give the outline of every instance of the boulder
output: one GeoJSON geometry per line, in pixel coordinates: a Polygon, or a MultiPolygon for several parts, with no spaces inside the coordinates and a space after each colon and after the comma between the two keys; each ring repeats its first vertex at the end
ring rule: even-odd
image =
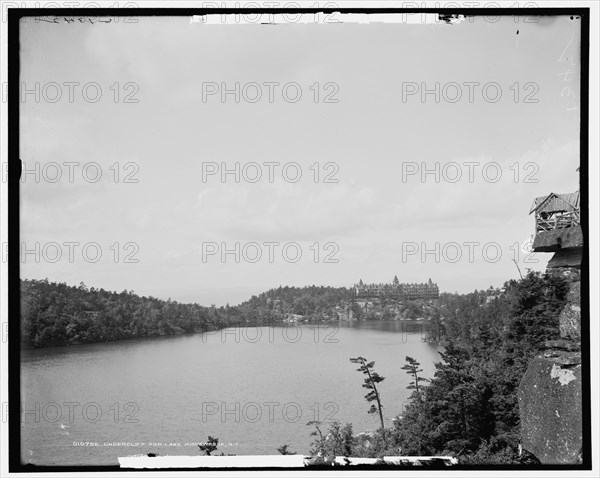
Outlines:
{"type": "Polygon", "coordinates": [[[581,355],[577,352],[550,351],[532,360],[519,385],[518,398],[521,421],[521,433],[522,447],[536,457],[543,464],[581,464],[582,432],[581,363],[581,355]]]}
{"type": "Polygon", "coordinates": [[[571,340],[560,339],[558,340],[545,340],[544,345],[545,349],[549,350],[553,350],[560,351],[558,350],[569,351],[580,351],[580,344],[571,340]]]}
{"type": "Polygon", "coordinates": [[[580,281],[581,273],[580,269],[573,267],[561,267],[557,268],[547,268],[546,271],[548,274],[560,276],[564,278],[568,281],[573,282],[580,281]]]}
{"type": "Polygon", "coordinates": [[[562,310],[559,319],[559,324],[560,336],[563,338],[569,338],[573,340],[581,340],[581,308],[579,303],[568,303],[562,310]]]}
{"type": "Polygon", "coordinates": [[[575,281],[570,283],[570,288],[567,297],[567,301],[569,302],[573,302],[577,304],[581,304],[581,282],[579,281],[575,281]]]}
{"type": "Polygon", "coordinates": [[[548,263],[547,268],[569,267],[580,268],[582,260],[582,248],[572,248],[570,249],[562,249],[556,252],[553,256],[548,263]]]}

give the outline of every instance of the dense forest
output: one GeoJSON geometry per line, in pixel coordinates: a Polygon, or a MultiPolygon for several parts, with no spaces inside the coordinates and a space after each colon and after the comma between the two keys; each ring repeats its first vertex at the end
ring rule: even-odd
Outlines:
{"type": "Polygon", "coordinates": [[[41,347],[110,341],[124,339],[190,333],[235,326],[254,326],[269,323],[269,315],[246,303],[238,307],[204,307],[197,304],[186,304],[150,297],[142,297],[126,290],[120,293],[87,287],[82,283],[77,287],[41,280],[21,280],[21,338],[24,345],[30,347],[41,347]]]}
{"type": "Polygon", "coordinates": [[[258,317],[263,316],[269,317],[271,321],[276,322],[284,319],[291,314],[297,315],[310,322],[316,322],[336,320],[340,317],[346,317],[347,310],[350,306],[352,295],[350,289],[319,286],[312,285],[304,287],[279,287],[260,294],[259,296],[255,296],[240,305],[246,312],[258,317]]]}
{"type": "MultiPolygon", "coordinates": [[[[384,412],[397,414],[392,427],[381,428],[374,433],[354,435],[351,424],[334,423],[327,432],[319,428],[312,453],[323,457],[344,455],[378,457],[386,455],[449,455],[458,457],[462,464],[514,464],[535,462],[535,458],[519,451],[519,421],[517,388],[530,360],[542,349],[545,341],[559,338],[559,314],[566,301],[568,286],[565,280],[559,276],[529,272],[522,280],[506,282],[503,291],[489,301],[487,292],[476,292],[464,295],[447,294],[440,298],[439,335],[445,346],[431,382],[420,376],[419,363],[407,356],[404,367],[400,357],[398,366],[408,373],[411,379],[409,404],[387,403],[384,396],[379,398],[384,412]]],[[[372,404],[369,414],[380,410],[379,406],[372,404]]],[[[371,391],[365,398],[370,402],[375,395],[371,391]]],[[[370,369],[376,370],[376,362],[369,362],[370,369]]],[[[376,387],[376,383],[367,383],[369,389],[376,387]]]]}
{"type": "Polygon", "coordinates": [[[45,280],[21,280],[21,338],[24,346],[33,348],[109,341],[125,339],[191,333],[237,326],[258,326],[281,323],[291,314],[299,314],[313,321],[330,320],[333,316],[335,308],[349,298],[349,289],[326,287],[280,287],[261,294],[237,306],[207,307],[151,297],[142,297],[130,291],[114,292],[87,286],[82,283],[77,287],[45,280]]]}

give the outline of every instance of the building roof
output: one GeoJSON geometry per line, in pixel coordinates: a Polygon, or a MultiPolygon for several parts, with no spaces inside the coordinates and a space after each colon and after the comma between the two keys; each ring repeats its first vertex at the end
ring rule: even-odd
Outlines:
{"type": "Polygon", "coordinates": [[[579,210],[580,204],[580,191],[575,191],[577,192],[564,194],[550,193],[549,195],[536,198],[535,199],[531,207],[529,214],[536,212],[545,212],[574,211],[579,210]]]}

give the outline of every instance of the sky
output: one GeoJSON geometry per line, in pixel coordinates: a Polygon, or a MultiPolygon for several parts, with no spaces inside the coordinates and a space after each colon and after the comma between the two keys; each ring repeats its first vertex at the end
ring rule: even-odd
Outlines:
{"type": "Polygon", "coordinates": [[[30,173],[21,178],[21,276],[120,291],[206,305],[236,304],[273,287],[315,285],[351,287],[356,282],[390,282],[396,274],[401,282],[437,282],[442,292],[466,292],[498,286],[519,275],[514,258],[524,274],[526,269],[543,270],[552,254],[527,255],[525,244],[534,232],[534,218],[527,213],[535,197],[579,189],[579,20],[566,17],[540,17],[532,24],[506,16],[496,22],[478,18],[454,24],[368,23],[246,25],[203,24],[186,17],[146,17],[131,23],[25,22],[21,24],[21,159],[30,173]],[[224,166],[232,172],[238,163],[240,174],[220,174],[224,166]]]}

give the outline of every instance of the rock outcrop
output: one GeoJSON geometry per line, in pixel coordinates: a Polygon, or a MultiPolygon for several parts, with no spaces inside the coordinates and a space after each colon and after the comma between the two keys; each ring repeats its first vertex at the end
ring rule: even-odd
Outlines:
{"type": "Polygon", "coordinates": [[[555,252],[547,267],[547,273],[559,274],[569,281],[569,291],[566,304],[560,313],[559,322],[561,340],[546,341],[546,349],[537,357],[531,361],[520,383],[518,393],[521,427],[521,440],[523,449],[533,454],[543,464],[581,464],[582,434],[582,396],[580,339],[581,341],[581,291],[580,272],[583,243],[583,237],[580,226],[572,228],[543,232],[535,237],[533,246],[534,252],[555,252]]]}
{"type": "Polygon", "coordinates": [[[532,361],[522,379],[519,390],[519,401],[521,421],[521,438],[523,448],[534,455],[543,464],[573,464],[579,462],[582,445],[581,386],[581,357],[579,352],[546,353],[532,361]]]}

